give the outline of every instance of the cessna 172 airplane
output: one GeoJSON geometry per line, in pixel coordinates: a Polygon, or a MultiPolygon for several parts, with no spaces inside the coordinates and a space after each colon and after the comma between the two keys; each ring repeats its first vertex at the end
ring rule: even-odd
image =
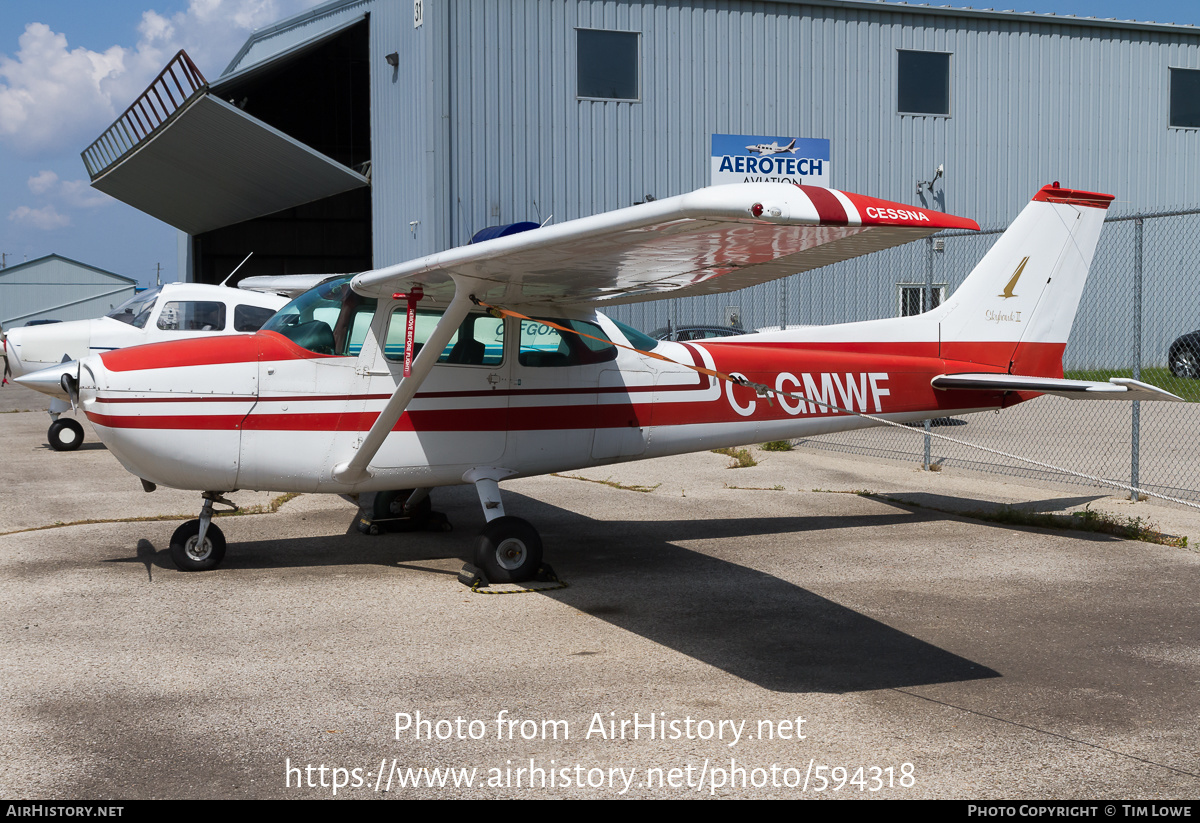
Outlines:
{"type": "MultiPolygon", "coordinates": [[[[18,377],[62,362],[82,359],[89,354],[153,342],[257,331],[288,299],[280,295],[199,283],[170,283],[138,294],[100,318],[12,329],[1,335],[6,359],[6,373],[18,377]]],[[[83,443],[83,427],[75,419],[59,417],[72,406],[66,400],[56,397],[51,402],[49,412],[52,419],[47,436],[51,447],[60,451],[75,450],[83,443]]]]}
{"type": "Polygon", "coordinates": [[[603,304],[734,290],[902,243],[948,228],[979,228],[964,218],[828,189],[773,182],[720,186],[460,247],[409,262],[323,283],[295,299],[252,336],[155,344],[110,352],[24,377],[21,382],[78,402],[112,453],[152,491],[156,484],[203,491],[202,516],[179,527],[171,539],[171,554],[180,569],[213,569],[225,556],[225,538],[211,521],[214,501],[235,488],[362,495],[365,518],[428,518],[430,488],[473,483],[488,521],[475,544],[474,563],[493,582],[520,581],[536,574],[542,559],[541,537],[530,523],[506,513],[498,485],[507,478],[876,425],[875,417],[900,422],[1008,407],[1043,393],[1086,398],[1179,399],[1132,379],[1103,383],[1063,379],[1061,359],[1111,196],[1048,186],[1042,188],[956,292],[939,307],[922,315],[681,343],[653,340],[594,311],[603,304]]]}

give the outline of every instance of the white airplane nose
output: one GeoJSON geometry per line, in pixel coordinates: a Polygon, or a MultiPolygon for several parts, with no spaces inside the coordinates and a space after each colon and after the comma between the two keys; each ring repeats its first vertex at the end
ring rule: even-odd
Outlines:
{"type": "Polygon", "coordinates": [[[58,365],[46,368],[13,378],[14,382],[48,395],[65,400],[71,400],[71,394],[64,380],[66,378],[78,384],[80,365],[78,361],[68,361],[58,365]]]}

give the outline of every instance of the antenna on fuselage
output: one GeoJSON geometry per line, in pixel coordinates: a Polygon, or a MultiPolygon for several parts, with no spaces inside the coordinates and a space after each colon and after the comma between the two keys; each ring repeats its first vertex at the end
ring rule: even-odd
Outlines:
{"type": "Polygon", "coordinates": [[[227,277],[221,282],[220,286],[225,286],[228,281],[250,258],[253,254],[253,252],[250,252],[237,267],[235,267],[227,277]]]}

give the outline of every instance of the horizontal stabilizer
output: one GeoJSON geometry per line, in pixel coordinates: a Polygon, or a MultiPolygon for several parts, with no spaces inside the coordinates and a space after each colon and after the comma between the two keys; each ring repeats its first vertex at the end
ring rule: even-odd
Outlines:
{"type": "Polygon", "coordinates": [[[1028,391],[1077,399],[1154,400],[1186,402],[1181,397],[1149,384],[1128,378],[1110,378],[1109,382],[1104,382],[993,373],[940,375],[932,379],[931,383],[934,388],[943,390],[1028,391]]]}

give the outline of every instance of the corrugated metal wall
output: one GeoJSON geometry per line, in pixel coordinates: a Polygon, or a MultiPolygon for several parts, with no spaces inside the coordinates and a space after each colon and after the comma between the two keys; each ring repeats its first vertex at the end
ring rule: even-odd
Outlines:
{"type": "MultiPolygon", "coordinates": [[[[1200,130],[1168,128],[1169,68],[1200,68],[1200,33],[1184,28],[1123,29],[1015,14],[966,16],[933,9],[700,0],[687,3],[616,0],[424,0],[424,25],[415,29],[409,0],[375,0],[322,8],[254,41],[238,68],[298,43],[348,14],[370,13],[375,266],[387,265],[462,243],[483,226],[528,219],[560,221],[690,190],[708,183],[711,133],[790,134],[831,139],[832,186],[967,215],[984,225],[1005,225],[1046,182],[1115,193],[1121,213],[1200,205],[1200,130]],[[641,34],[641,100],[637,102],[580,101],[575,94],[577,27],[635,31],[641,34]],[[935,50],[951,53],[951,116],[900,116],[896,111],[897,49],[935,50]],[[940,163],[947,169],[931,195],[917,196],[916,181],[930,179],[940,163]],[[383,58],[392,51],[400,56],[395,70],[383,58]]],[[[867,309],[893,314],[896,282],[923,278],[923,270],[853,277],[850,267],[844,273],[708,302],[769,304],[774,299],[812,307],[803,319],[827,323],[867,309]],[[847,300],[847,289],[869,297],[847,300]]],[[[911,254],[900,252],[893,259],[902,268],[911,254]]],[[[666,315],[663,306],[639,312],[666,315]]]]}
{"type": "Polygon", "coordinates": [[[430,5],[453,18],[426,22],[426,27],[450,26],[447,63],[450,76],[452,242],[462,242],[483,225],[555,215],[556,221],[631,204],[647,194],[666,196],[707,184],[711,133],[792,134],[832,140],[832,185],[917,205],[916,183],[945,163],[944,198],[925,202],[991,224],[1007,222],[1042,184],[1049,182],[1116,193],[1123,211],[1149,210],[1200,202],[1200,131],[1167,127],[1170,66],[1200,67],[1200,36],[1024,21],[978,20],[930,13],[712,0],[684,4],[594,0],[451,0],[430,5]],[[575,27],[609,28],[642,33],[642,100],[636,103],[580,101],[575,98],[575,27]],[[898,48],[951,52],[951,117],[896,114],[896,55],[898,48]]]}
{"type": "Polygon", "coordinates": [[[20,326],[31,320],[42,319],[72,320],[99,317],[133,296],[136,287],[133,280],[56,256],[47,257],[0,270],[0,324],[6,328],[20,326]]]}

